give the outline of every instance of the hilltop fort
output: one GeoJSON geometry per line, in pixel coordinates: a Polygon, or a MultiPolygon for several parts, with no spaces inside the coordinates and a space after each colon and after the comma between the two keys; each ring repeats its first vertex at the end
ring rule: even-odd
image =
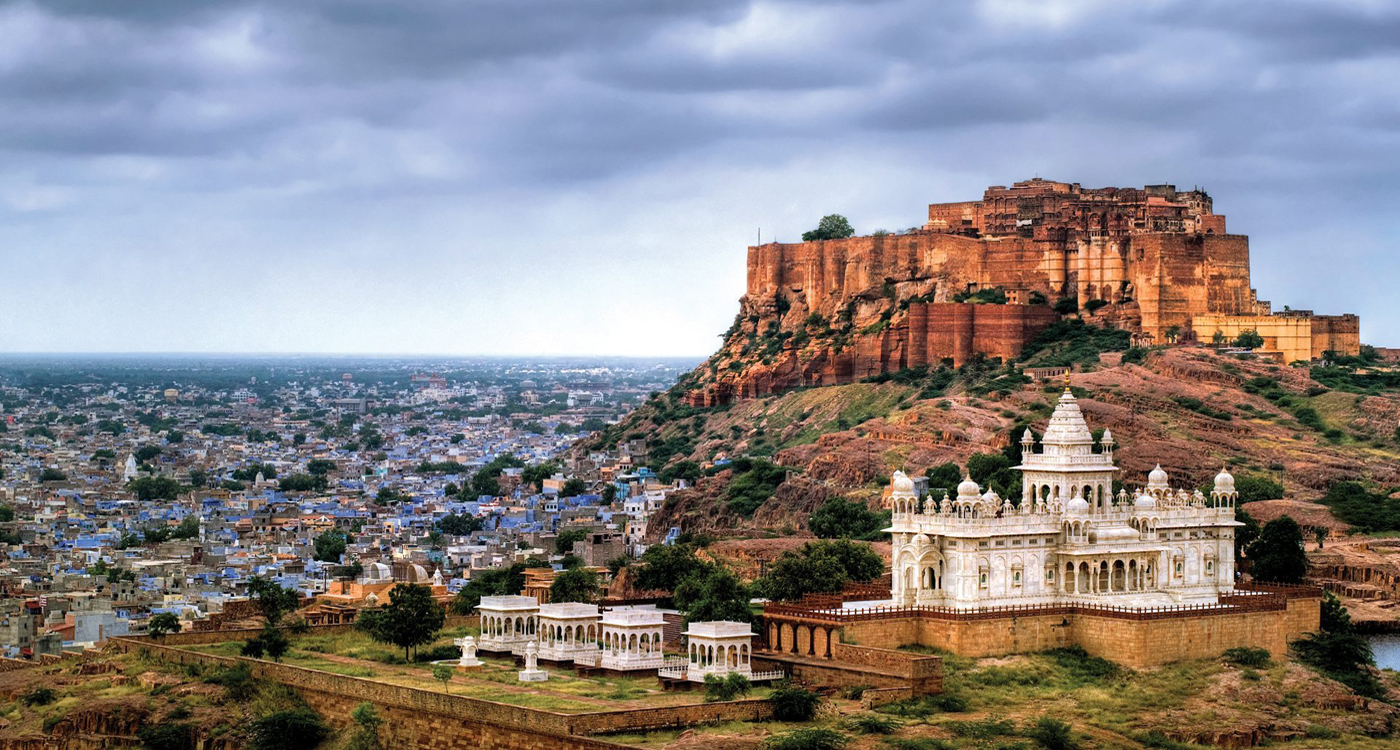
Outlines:
{"type": "Polygon", "coordinates": [[[986,189],[981,200],[931,204],[923,226],[903,232],[794,243],[768,243],[748,249],[747,286],[739,315],[705,376],[696,381],[687,400],[696,407],[763,395],[799,386],[841,384],[884,373],[949,361],[956,365],[977,356],[1014,359],[1028,342],[1061,317],[1079,318],[1093,325],[1129,331],[1136,346],[1233,339],[1244,331],[1256,331],[1265,342],[1257,350],[1284,363],[1359,352],[1359,318],[1354,315],[1316,315],[1307,310],[1274,311],[1251,287],[1249,237],[1226,232],[1226,222],[1205,190],[1178,191],[1173,185],[1087,189],[1079,184],[1034,179],[986,189]]]}

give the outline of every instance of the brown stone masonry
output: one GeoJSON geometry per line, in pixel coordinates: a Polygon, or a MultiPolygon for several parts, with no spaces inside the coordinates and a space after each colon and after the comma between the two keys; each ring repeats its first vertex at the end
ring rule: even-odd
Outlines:
{"type": "Polygon", "coordinates": [[[1216,655],[1238,645],[1261,647],[1280,657],[1286,654],[1288,642],[1318,628],[1321,590],[1313,587],[1284,587],[1250,584],[1248,593],[1224,596],[1219,604],[1135,610],[1105,606],[1072,605],[1007,607],[967,610],[924,607],[840,610],[840,596],[788,605],[768,605],[764,613],[766,639],[769,650],[820,659],[837,660],[842,646],[841,637],[864,646],[891,649],[913,643],[977,657],[1024,653],[1077,645],[1090,653],[1136,668],[1216,655]]]}
{"type": "Polygon", "coordinates": [[[172,663],[217,666],[247,665],[255,676],[295,688],[309,704],[334,724],[348,726],[352,710],[363,701],[375,704],[386,718],[387,747],[433,750],[462,750],[484,748],[491,750],[600,750],[622,746],[590,738],[585,735],[684,727],[722,721],[753,721],[771,718],[772,706],[764,699],[573,714],[563,714],[407,687],[259,660],[215,656],[137,638],[123,637],[110,640],[111,648],[141,652],[172,663]]]}

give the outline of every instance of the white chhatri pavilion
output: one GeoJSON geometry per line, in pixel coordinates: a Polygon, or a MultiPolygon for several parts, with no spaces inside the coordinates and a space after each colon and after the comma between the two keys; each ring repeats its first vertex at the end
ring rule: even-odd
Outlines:
{"type": "Polygon", "coordinates": [[[663,664],[663,631],[665,622],[663,613],[657,609],[621,607],[605,612],[600,620],[602,649],[599,667],[616,671],[658,670],[663,664]]]}
{"type": "Polygon", "coordinates": [[[538,631],[539,603],[534,597],[514,595],[482,597],[477,609],[480,616],[480,629],[481,635],[478,645],[478,650],[498,653],[507,652],[518,655],[524,655],[526,643],[533,641],[538,631]]]}
{"type": "Polygon", "coordinates": [[[1221,470],[1209,500],[1199,491],[1173,490],[1160,465],[1150,473],[1147,486],[1130,497],[1125,490],[1113,494],[1113,437],[1107,429],[1096,443],[1074,396],[1066,389],[1052,415],[1038,453],[1028,430],[1022,441],[1022,495],[1017,505],[967,479],[957,487],[957,498],[927,499],[921,508],[912,479],[897,471],[891,481],[893,566],[892,597],[896,604],[960,608],[1066,603],[1097,604],[1135,608],[1214,602],[1234,589],[1234,541],[1236,493],[1232,476],[1221,470]]]}
{"type": "Polygon", "coordinates": [[[539,659],[555,662],[572,662],[589,666],[597,666],[599,652],[598,642],[601,630],[600,623],[601,616],[597,605],[581,603],[548,603],[539,606],[539,659]]]}

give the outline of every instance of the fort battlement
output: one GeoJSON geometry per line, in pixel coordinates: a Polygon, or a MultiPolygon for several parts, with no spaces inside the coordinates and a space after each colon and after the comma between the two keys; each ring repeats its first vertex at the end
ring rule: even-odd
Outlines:
{"type": "Polygon", "coordinates": [[[1088,189],[1075,184],[1038,179],[987,188],[981,200],[929,205],[928,222],[913,231],[795,243],[767,243],[748,248],[746,290],[735,326],[687,399],[694,405],[708,405],[805,386],[849,383],[873,375],[950,360],[957,365],[976,355],[1014,359],[1032,337],[1066,310],[1094,324],[1128,330],[1138,345],[1210,340],[1255,329],[1265,340],[1264,350],[1284,361],[1317,359],[1329,351],[1355,355],[1360,348],[1359,321],[1355,315],[1328,316],[1290,310],[1276,315],[1252,288],[1248,236],[1227,233],[1225,217],[1213,211],[1213,199],[1202,190],[1179,191],[1173,185],[1088,189]]]}

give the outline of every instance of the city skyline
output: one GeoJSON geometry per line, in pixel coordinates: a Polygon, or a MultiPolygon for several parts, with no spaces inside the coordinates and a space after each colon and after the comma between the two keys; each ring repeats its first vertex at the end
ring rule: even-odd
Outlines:
{"type": "Polygon", "coordinates": [[[1396,185],[1400,11],[1383,3],[1033,3],[1012,1],[940,4],[937,14],[906,2],[679,3],[414,4],[388,12],[358,2],[280,7],[244,2],[100,6],[0,3],[0,97],[7,109],[0,136],[9,167],[0,178],[0,274],[8,281],[0,351],[478,356],[603,355],[704,357],[714,350],[744,290],[743,253],[757,239],[795,240],[825,213],[844,213],[860,233],[920,225],[928,202],[976,199],[985,187],[1038,176],[1096,187],[1166,183],[1207,188],[1235,232],[1249,235],[1258,296],[1297,307],[1360,314],[1364,343],[1400,346],[1386,282],[1399,271],[1389,213],[1400,194],[1396,185]]]}

